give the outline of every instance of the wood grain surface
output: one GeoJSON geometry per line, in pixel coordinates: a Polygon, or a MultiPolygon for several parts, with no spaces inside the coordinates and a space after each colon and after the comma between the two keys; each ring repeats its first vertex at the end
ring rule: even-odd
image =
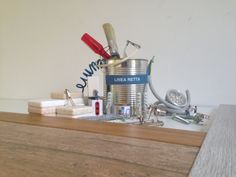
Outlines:
{"type": "Polygon", "coordinates": [[[36,114],[26,114],[12,113],[0,112],[0,121],[13,122],[17,123],[33,125],[38,126],[42,126],[75,130],[89,132],[119,136],[151,140],[162,142],[177,144],[192,146],[200,147],[204,139],[206,132],[197,132],[182,130],[164,128],[154,127],[144,127],[137,125],[129,125],[113,123],[102,122],[94,121],[83,120],[63,118],[53,117],[47,117],[36,114]]]}
{"type": "Polygon", "coordinates": [[[165,143],[161,142],[139,139],[100,134],[53,128],[27,125],[0,121],[0,177],[21,177],[25,176],[32,177],[76,177],[80,176],[85,177],[171,177],[187,177],[199,149],[198,147],[194,147],[182,145],[165,143]]]}
{"type": "Polygon", "coordinates": [[[211,126],[200,151],[195,162],[191,172],[189,176],[192,177],[236,177],[236,106],[230,105],[222,105],[215,111],[213,116],[214,120],[211,126]]]}

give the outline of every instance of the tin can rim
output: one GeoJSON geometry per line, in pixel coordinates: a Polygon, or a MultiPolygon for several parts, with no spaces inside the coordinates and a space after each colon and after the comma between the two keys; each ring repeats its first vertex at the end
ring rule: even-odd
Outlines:
{"type": "Polygon", "coordinates": [[[134,60],[139,60],[144,61],[148,61],[148,59],[144,59],[140,58],[141,59],[138,58],[134,58],[136,59],[128,59],[125,61],[134,60]]]}

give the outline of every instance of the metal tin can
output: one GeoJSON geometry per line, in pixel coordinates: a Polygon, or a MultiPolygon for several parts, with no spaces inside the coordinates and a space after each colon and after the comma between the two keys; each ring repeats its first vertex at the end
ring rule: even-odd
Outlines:
{"type": "MultiPolygon", "coordinates": [[[[144,59],[128,59],[128,60],[118,65],[113,67],[113,66],[105,68],[104,79],[105,79],[104,84],[105,82],[104,89],[104,101],[106,104],[106,99],[108,92],[111,92],[113,98],[112,102],[115,109],[116,109],[116,106],[120,107],[121,105],[130,106],[130,115],[132,116],[136,116],[137,114],[137,93],[141,93],[142,97],[142,108],[141,108],[144,113],[146,112],[146,108],[145,103],[147,92],[146,85],[148,81],[146,71],[148,63],[148,60],[144,59]]],[[[108,63],[115,63],[117,60],[108,59],[108,63]]]]}

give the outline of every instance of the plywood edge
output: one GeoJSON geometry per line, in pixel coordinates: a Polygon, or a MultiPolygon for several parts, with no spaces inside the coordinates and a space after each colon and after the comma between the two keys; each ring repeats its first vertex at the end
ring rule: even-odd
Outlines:
{"type": "Polygon", "coordinates": [[[221,105],[212,115],[213,121],[211,126],[208,132],[201,148],[197,156],[193,166],[190,172],[189,177],[221,177],[225,176],[230,177],[235,177],[236,175],[236,143],[236,105],[221,105]]]}
{"type": "Polygon", "coordinates": [[[37,114],[28,114],[12,113],[0,112],[0,121],[4,121],[8,122],[25,124],[37,126],[41,126],[55,128],[59,128],[80,131],[110,135],[128,137],[132,138],[136,138],[150,140],[163,142],[183,145],[200,147],[201,146],[206,134],[205,132],[198,132],[182,130],[173,129],[165,128],[154,128],[144,127],[137,125],[131,125],[111,123],[105,122],[93,121],[74,119],[51,117],[42,116],[37,114]]]}

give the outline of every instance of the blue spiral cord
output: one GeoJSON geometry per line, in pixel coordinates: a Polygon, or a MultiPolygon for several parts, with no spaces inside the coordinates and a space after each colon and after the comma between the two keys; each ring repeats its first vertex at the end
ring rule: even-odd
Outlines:
{"type": "Polygon", "coordinates": [[[100,69],[102,69],[98,66],[103,64],[106,62],[102,59],[98,59],[95,63],[94,61],[89,64],[88,68],[84,69],[83,76],[80,77],[80,78],[83,83],[83,84],[80,83],[76,84],[76,87],[80,89],[82,89],[82,93],[84,92],[84,88],[88,85],[87,84],[88,79],[87,78],[92,76],[95,72],[96,71],[100,69]]]}

